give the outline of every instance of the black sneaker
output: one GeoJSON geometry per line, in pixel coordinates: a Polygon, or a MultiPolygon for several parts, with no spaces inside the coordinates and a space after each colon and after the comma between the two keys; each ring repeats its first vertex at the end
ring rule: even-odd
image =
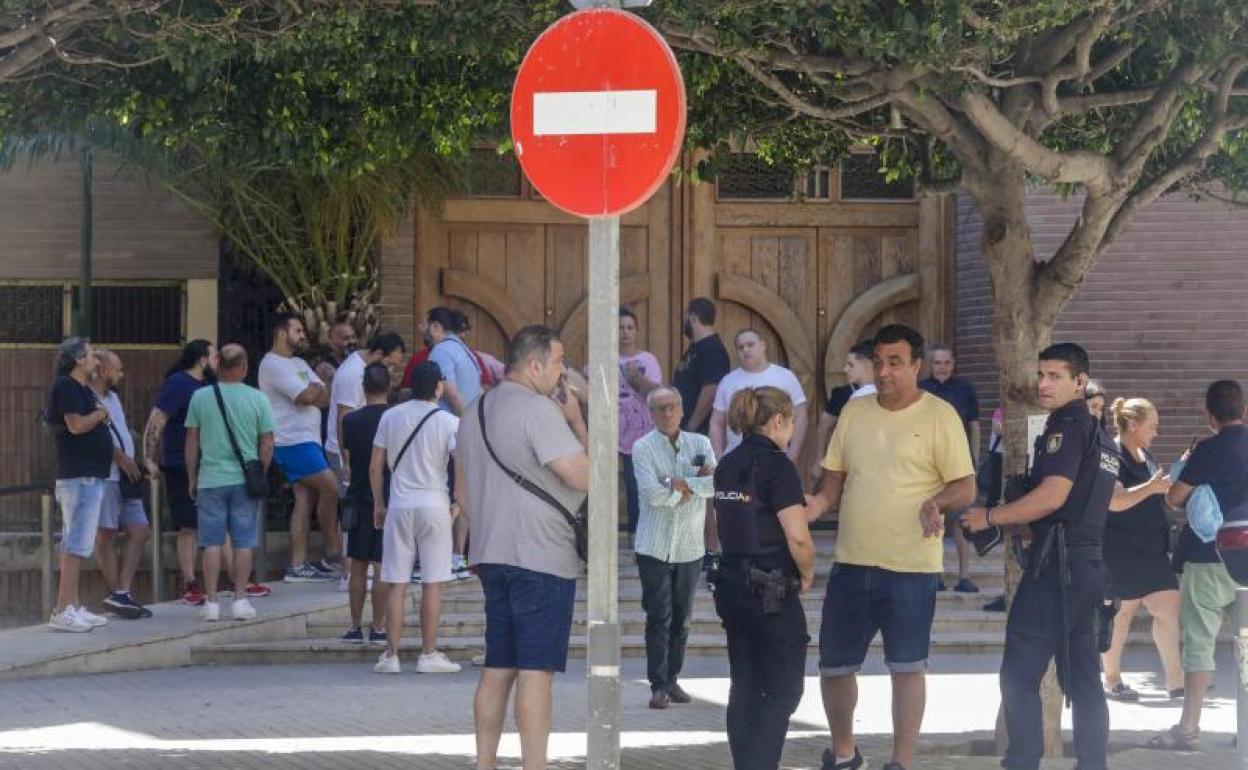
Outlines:
{"type": "Polygon", "coordinates": [[[388,640],[387,631],[370,628],[370,631],[368,640],[369,644],[385,644],[388,640]]]}
{"type": "Polygon", "coordinates": [[[342,567],[341,563],[326,558],[316,562],[309,562],[311,567],[323,575],[336,578],[342,574],[342,567]]]}
{"type": "Polygon", "coordinates": [[[882,770],[907,770],[904,766],[897,762],[888,762],[883,766],[882,770]]]}
{"type": "Polygon", "coordinates": [[[107,610],[124,619],[138,619],[143,617],[143,609],[125,592],[113,592],[106,597],[102,603],[107,610]]]}
{"type": "Polygon", "coordinates": [[[362,644],[364,640],[361,628],[351,628],[346,634],[341,637],[342,641],[350,643],[362,644]]]}
{"type": "Polygon", "coordinates": [[[984,604],[982,609],[987,612],[1005,612],[1006,610],[1005,598],[1002,596],[984,604]]]}
{"type": "Polygon", "coordinates": [[[864,766],[864,761],[857,746],[855,748],[853,758],[847,761],[838,763],[834,754],[830,749],[825,749],[822,758],[821,770],[858,770],[864,766]]]}

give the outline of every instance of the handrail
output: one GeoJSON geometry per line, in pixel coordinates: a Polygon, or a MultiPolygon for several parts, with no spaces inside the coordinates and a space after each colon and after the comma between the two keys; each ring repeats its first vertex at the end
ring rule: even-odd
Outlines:
{"type": "Polygon", "coordinates": [[[48,481],[20,485],[0,486],[0,497],[35,492],[50,492],[53,488],[53,483],[48,481]]]}

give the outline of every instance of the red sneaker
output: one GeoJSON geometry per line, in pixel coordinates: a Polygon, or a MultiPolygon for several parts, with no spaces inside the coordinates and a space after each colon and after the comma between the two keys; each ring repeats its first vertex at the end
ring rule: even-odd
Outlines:
{"type": "Polygon", "coordinates": [[[195,580],[186,581],[185,590],[182,599],[182,603],[193,606],[202,606],[205,602],[206,598],[195,580]]]}
{"type": "Polygon", "coordinates": [[[253,582],[248,585],[245,590],[245,594],[247,598],[262,598],[270,596],[272,592],[271,588],[263,584],[253,582]]]}

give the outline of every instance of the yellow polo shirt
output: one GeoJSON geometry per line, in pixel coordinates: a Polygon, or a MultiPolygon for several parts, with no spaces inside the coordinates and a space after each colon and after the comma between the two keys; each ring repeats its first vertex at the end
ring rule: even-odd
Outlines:
{"type": "Polygon", "coordinates": [[[880,407],[876,396],[854,399],[845,406],[835,428],[822,467],[847,474],[840,504],[839,525],[835,557],[838,563],[878,567],[899,572],[936,573],[943,572],[943,548],[941,537],[924,538],[919,512],[922,503],[952,482],[975,474],[964,426],[957,412],[946,401],[925,392],[915,403],[896,413],[880,407]]]}

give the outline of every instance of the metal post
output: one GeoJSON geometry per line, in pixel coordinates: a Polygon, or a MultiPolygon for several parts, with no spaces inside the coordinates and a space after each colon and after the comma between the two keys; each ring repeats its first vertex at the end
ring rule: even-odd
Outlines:
{"type": "Polygon", "coordinates": [[[1248,770],[1248,588],[1238,588],[1236,595],[1236,625],[1235,642],[1238,687],[1237,710],[1237,745],[1240,770],[1248,770]]]}
{"type": "Polygon", "coordinates": [[[45,492],[41,497],[41,542],[40,555],[41,577],[41,593],[42,611],[47,612],[55,607],[53,575],[53,558],[52,535],[54,507],[52,495],[45,492]]]}
{"type": "Polygon", "coordinates": [[[83,147],[81,157],[83,194],[80,242],[81,251],[80,264],[78,314],[76,318],[75,336],[91,336],[92,237],[92,180],[93,160],[91,147],[83,147]]]}
{"type": "Polygon", "coordinates": [[[619,730],[620,701],[619,682],[620,646],[617,585],[618,579],[618,393],[619,367],[618,317],[619,299],[619,216],[589,220],[589,456],[590,460],[588,650],[587,671],[589,708],[587,770],[616,770],[620,763],[619,730]]]}
{"type": "Polygon", "coordinates": [[[258,547],[254,555],[254,570],[257,583],[264,583],[268,581],[267,566],[267,499],[261,499],[257,505],[258,513],[258,547]]]}
{"type": "Polygon", "coordinates": [[[150,514],[150,563],[152,588],[151,593],[151,603],[160,603],[163,599],[163,560],[162,556],[163,536],[162,526],[163,512],[161,507],[160,480],[154,477],[149,480],[150,514]]]}

